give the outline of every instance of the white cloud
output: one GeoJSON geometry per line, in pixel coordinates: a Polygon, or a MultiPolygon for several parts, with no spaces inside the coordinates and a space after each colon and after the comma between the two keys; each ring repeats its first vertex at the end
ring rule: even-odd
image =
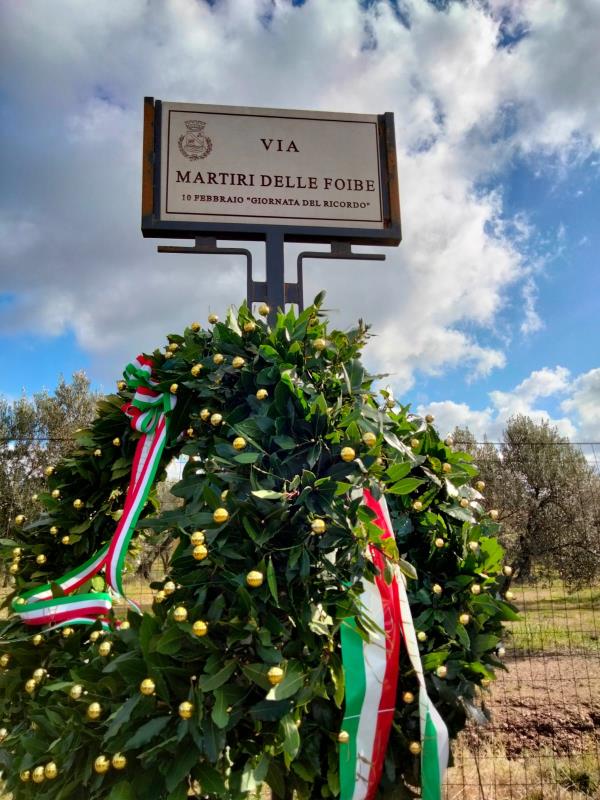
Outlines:
{"type": "Polygon", "coordinates": [[[517,150],[553,152],[571,158],[576,149],[598,146],[599,84],[580,76],[598,74],[599,51],[592,40],[600,7],[595,0],[578,0],[577,6],[557,0],[550,14],[546,2],[511,3],[513,23],[527,26],[529,35],[510,48],[500,47],[501,18],[478,3],[454,3],[443,13],[424,0],[406,2],[410,28],[401,25],[387,1],[365,10],[350,0],[315,0],[298,9],[283,0],[222,0],[213,6],[196,0],[174,0],[165,4],[55,1],[50,15],[43,0],[3,5],[4,42],[0,78],[6,107],[3,144],[5,189],[0,224],[6,235],[0,268],[3,290],[18,297],[0,316],[0,331],[58,334],[72,328],[79,345],[94,356],[97,373],[107,380],[137,350],[154,346],[165,333],[241,299],[245,285],[243,266],[234,259],[156,255],[154,243],[139,234],[141,107],[144,94],[174,100],[358,111],[395,111],[405,240],[384,264],[308,264],[306,274],[306,298],[326,287],[336,324],[345,325],[360,316],[373,320],[377,336],[370,350],[371,366],[391,372],[402,390],[413,384],[415,368],[434,375],[459,364],[473,378],[505,365],[503,343],[482,344],[479,331],[493,332],[512,291],[521,291],[525,302],[522,332],[531,333],[542,327],[535,305],[536,291],[527,248],[533,230],[524,218],[505,221],[502,194],[480,190],[482,178],[500,171],[517,150]],[[507,119],[515,117],[514,131],[498,135],[507,119]],[[367,22],[373,47],[363,49],[367,22]]]}

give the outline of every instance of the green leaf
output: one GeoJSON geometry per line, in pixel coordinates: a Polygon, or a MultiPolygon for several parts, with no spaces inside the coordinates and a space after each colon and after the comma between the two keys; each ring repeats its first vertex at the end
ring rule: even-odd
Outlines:
{"type": "Polygon", "coordinates": [[[227,790],[223,779],[221,775],[216,769],[205,763],[201,763],[194,771],[194,773],[201,785],[203,792],[210,795],[214,794],[220,797],[226,797],[227,790]]]}
{"type": "Polygon", "coordinates": [[[182,748],[178,750],[170,768],[166,774],[165,779],[166,787],[169,792],[173,791],[181,782],[185,780],[191,769],[198,760],[198,752],[193,746],[188,748],[182,748]]]}
{"type": "Polygon", "coordinates": [[[129,720],[134,709],[141,701],[143,696],[140,694],[134,694],[117,710],[110,721],[103,741],[107,741],[116,735],[122,726],[129,720]]]}
{"type": "Polygon", "coordinates": [[[174,718],[170,716],[154,717],[138,728],[132,738],[127,742],[126,747],[129,750],[135,749],[144,746],[160,733],[174,718]]]}
{"type": "Polygon", "coordinates": [[[300,749],[300,739],[299,732],[292,714],[288,714],[280,720],[280,732],[283,736],[283,741],[284,759],[288,768],[300,749]]]}
{"type": "Polygon", "coordinates": [[[293,703],[290,699],[278,700],[280,701],[268,700],[261,701],[250,707],[249,711],[250,715],[256,719],[266,721],[275,721],[280,719],[291,710],[293,703]]]}
{"type": "Polygon", "coordinates": [[[274,599],[276,605],[279,606],[279,601],[277,589],[277,582],[275,572],[271,558],[269,558],[267,569],[267,582],[271,593],[274,599]]]}
{"type": "Polygon", "coordinates": [[[403,462],[392,465],[386,472],[386,476],[387,475],[390,481],[395,482],[400,480],[408,475],[413,465],[411,462],[403,462]]]}
{"type": "Polygon", "coordinates": [[[260,453],[254,452],[246,452],[238,454],[234,457],[234,461],[241,464],[251,464],[256,462],[260,457],[260,453]]]}
{"type": "Polygon", "coordinates": [[[271,500],[281,499],[283,497],[283,493],[270,490],[264,490],[260,490],[252,491],[252,495],[260,499],[271,500]]]}
{"type": "Polygon", "coordinates": [[[215,724],[219,728],[225,728],[229,721],[229,714],[227,711],[228,703],[228,699],[223,688],[219,688],[214,691],[215,702],[211,713],[211,717],[215,724]]]}
{"type": "Polygon", "coordinates": [[[234,660],[229,660],[223,668],[213,675],[202,675],[198,682],[198,688],[205,692],[212,691],[223,685],[231,677],[237,666],[237,662],[234,660]]]}
{"type": "Polygon", "coordinates": [[[400,480],[387,489],[388,493],[400,495],[406,495],[411,493],[426,481],[414,478],[405,478],[400,480]]]}
{"type": "Polygon", "coordinates": [[[120,781],[119,783],[112,787],[112,789],[107,797],[107,800],[137,800],[136,794],[130,783],[126,781],[120,781]]]}

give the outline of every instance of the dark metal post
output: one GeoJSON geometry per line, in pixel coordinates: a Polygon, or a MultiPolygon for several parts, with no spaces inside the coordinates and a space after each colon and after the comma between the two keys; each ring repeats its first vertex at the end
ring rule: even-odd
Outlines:
{"type": "Polygon", "coordinates": [[[275,324],[278,310],[285,311],[285,283],[284,260],[284,236],[282,232],[276,231],[268,231],[266,237],[266,275],[267,303],[270,308],[268,320],[271,325],[275,324]]]}

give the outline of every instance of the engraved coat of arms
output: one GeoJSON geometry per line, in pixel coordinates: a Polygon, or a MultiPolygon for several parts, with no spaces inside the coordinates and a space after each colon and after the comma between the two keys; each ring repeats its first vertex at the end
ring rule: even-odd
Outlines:
{"type": "Polygon", "coordinates": [[[182,155],[192,161],[206,158],[210,153],[212,149],[212,140],[203,132],[207,122],[199,120],[186,120],[185,124],[187,131],[180,136],[178,140],[178,147],[182,155]]]}

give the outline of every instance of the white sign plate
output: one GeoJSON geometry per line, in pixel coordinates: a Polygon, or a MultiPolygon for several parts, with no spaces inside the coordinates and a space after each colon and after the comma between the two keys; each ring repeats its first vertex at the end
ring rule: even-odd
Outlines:
{"type": "Polygon", "coordinates": [[[378,119],[376,115],[340,114],[319,112],[171,103],[163,102],[162,110],[160,185],[160,219],[165,222],[253,224],[375,229],[384,229],[378,119]]]}

